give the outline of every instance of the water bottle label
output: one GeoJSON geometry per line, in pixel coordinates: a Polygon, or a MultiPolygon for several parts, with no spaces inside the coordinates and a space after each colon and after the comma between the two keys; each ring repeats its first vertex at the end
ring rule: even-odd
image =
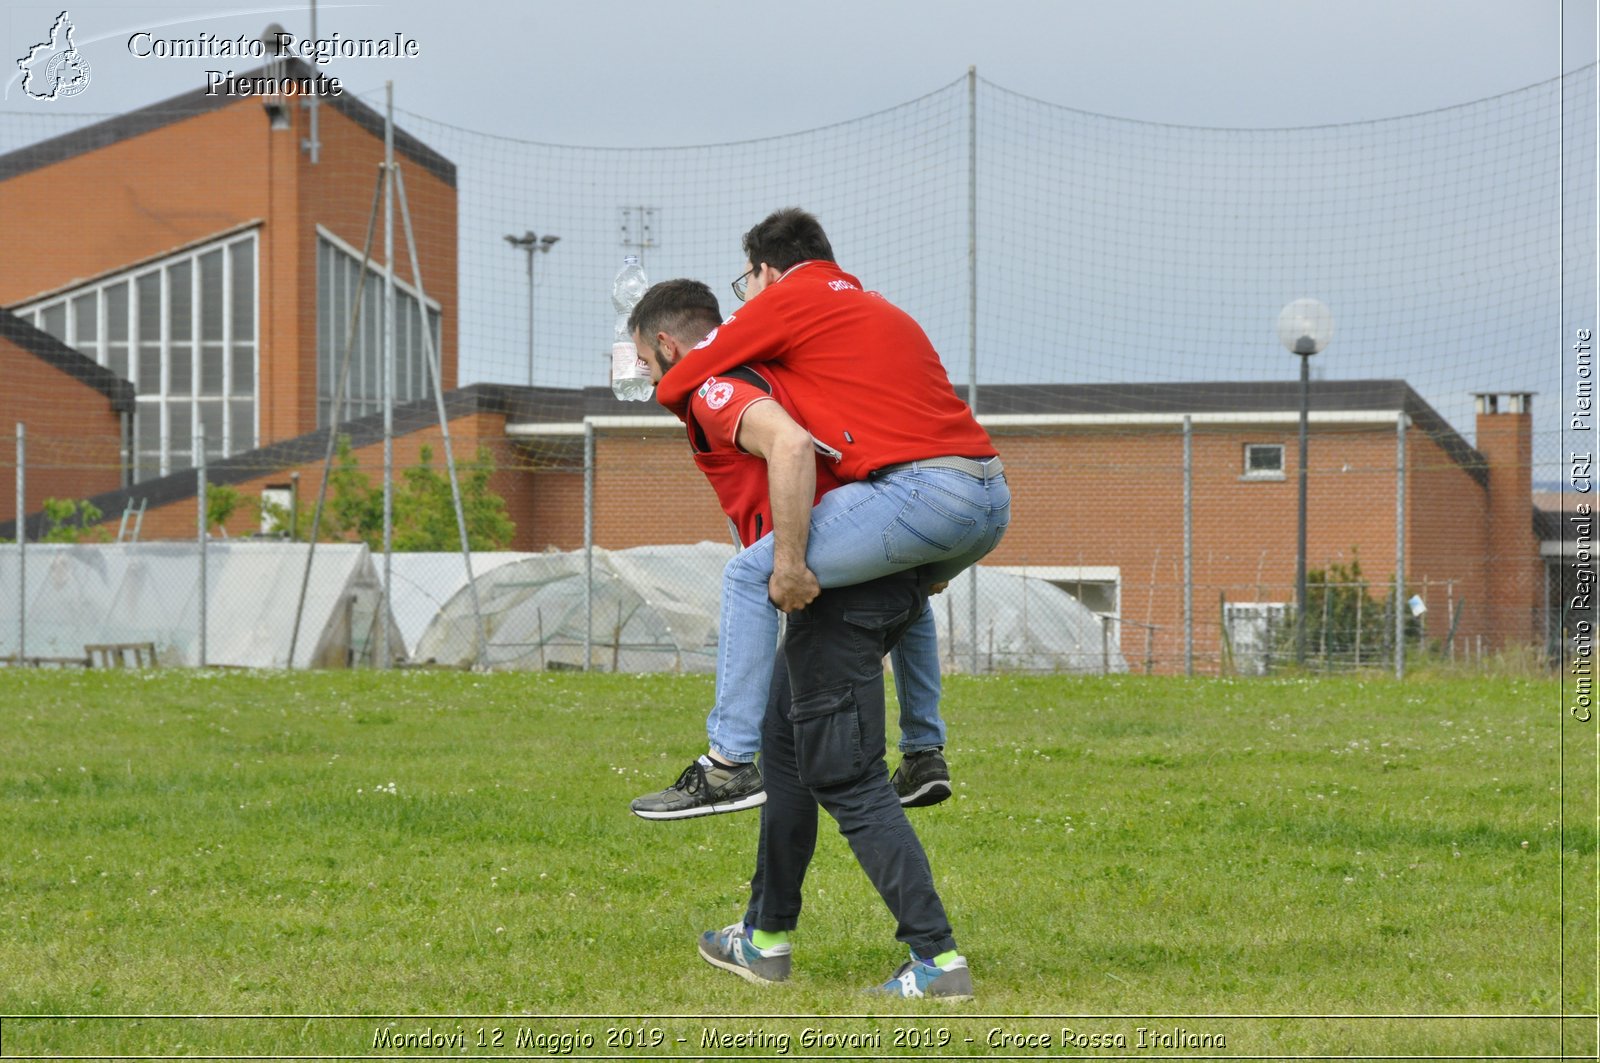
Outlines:
{"type": "Polygon", "coordinates": [[[648,379],[650,375],[648,364],[639,356],[634,342],[613,342],[612,351],[612,380],[642,378],[648,379]]]}

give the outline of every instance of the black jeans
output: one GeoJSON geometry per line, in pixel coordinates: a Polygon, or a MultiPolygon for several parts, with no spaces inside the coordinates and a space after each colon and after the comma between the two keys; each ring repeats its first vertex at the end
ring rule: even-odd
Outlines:
{"type": "Polygon", "coordinates": [[[886,767],[885,706],[882,659],[926,605],[926,585],[915,569],[857,585],[826,590],[805,610],[789,614],[782,653],[777,657],[762,734],[762,769],[767,795],[746,923],[768,932],[794,930],[802,907],[802,883],[816,847],[819,804],[834,818],[860,864],[898,922],[897,937],[923,959],[957,948],[925,852],[892,787],[886,767]]]}

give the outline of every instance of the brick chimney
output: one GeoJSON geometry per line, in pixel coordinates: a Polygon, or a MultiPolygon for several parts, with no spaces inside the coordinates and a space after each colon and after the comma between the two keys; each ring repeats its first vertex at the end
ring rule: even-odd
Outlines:
{"type": "Polygon", "coordinates": [[[1490,554],[1485,560],[1489,598],[1487,610],[1492,645],[1498,649],[1535,642],[1543,602],[1544,574],[1532,523],[1532,394],[1519,393],[1476,393],[1476,446],[1488,462],[1487,540],[1490,554]]]}

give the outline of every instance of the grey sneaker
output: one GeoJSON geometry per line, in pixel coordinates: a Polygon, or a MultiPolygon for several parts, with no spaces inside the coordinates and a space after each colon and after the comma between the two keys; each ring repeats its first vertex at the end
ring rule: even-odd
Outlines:
{"type": "Polygon", "coordinates": [[[941,968],[914,956],[897,970],[894,976],[884,984],[872,988],[867,992],[903,998],[929,998],[947,1002],[969,1001],[975,997],[966,958],[958,956],[941,968]]]}
{"type": "Polygon", "coordinates": [[[765,803],[766,797],[760,769],[753,763],[728,768],[719,765],[702,755],[684,771],[673,785],[663,790],[636,798],[630,806],[634,814],[653,821],[696,817],[756,808],[765,803]]]}
{"type": "Polygon", "coordinates": [[[903,807],[924,807],[939,803],[947,799],[952,793],[949,771],[940,749],[935,748],[905,755],[893,775],[891,781],[903,807]]]}
{"type": "Polygon", "coordinates": [[[699,939],[699,953],[708,963],[733,973],[755,984],[769,984],[788,980],[791,969],[791,944],[784,943],[765,950],[757,948],[749,941],[745,927],[742,921],[717,931],[706,931],[699,939]]]}

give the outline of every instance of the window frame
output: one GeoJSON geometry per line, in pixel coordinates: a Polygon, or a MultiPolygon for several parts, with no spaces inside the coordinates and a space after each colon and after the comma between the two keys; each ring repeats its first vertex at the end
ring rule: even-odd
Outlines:
{"type": "Polygon", "coordinates": [[[138,483],[194,467],[193,441],[202,426],[201,403],[220,403],[220,439],[207,435],[207,460],[229,457],[260,445],[260,223],[200,240],[172,253],[150,259],[17,306],[13,312],[42,330],[46,315],[59,307],[65,319],[58,340],[135,385],[134,425],[125,456],[130,481],[138,483]],[[205,341],[201,334],[201,259],[214,252],[221,255],[223,377],[220,396],[201,395],[205,341]],[[247,335],[234,336],[232,323],[235,293],[234,248],[246,242],[250,245],[252,322],[247,335]],[[172,270],[182,263],[189,269],[189,339],[174,340],[172,270]],[[139,294],[141,281],[154,277],[161,320],[154,339],[145,340],[139,294]],[[232,349],[249,346],[253,375],[248,395],[234,395],[232,349]],[[75,301],[94,295],[95,335],[91,340],[79,339],[75,301]],[[174,405],[182,405],[188,413],[188,458],[174,459],[174,405]],[[125,293],[125,339],[112,341],[110,291],[120,287],[125,293]],[[180,395],[171,388],[173,361],[178,346],[190,357],[188,391],[180,395]],[[147,391],[140,362],[143,347],[154,344],[158,352],[158,381],[147,391]],[[234,411],[249,402],[248,446],[235,450],[234,411]],[[111,346],[122,348],[128,364],[121,373],[109,363],[111,346]],[[157,451],[141,450],[140,439],[149,437],[151,416],[155,418],[157,451]]]}
{"type": "MultiPolygon", "coordinates": [[[[348,329],[348,314],[359,284],[363,255],[358,249],[321,224],[315,226],[318,240],[316,257],[317,383],[317,426],[327,426],[338,375],[338,362],[348,329]],[[332,310],[323,303],[325,291],[341,312],[342,322],[334,320],[332,310]]],[[[442,358],[444,310],[441,301],[421,295],[415,286],[396,275],[396,363],[395,367],[396,405],[433,398],[433,381],[426,362],[426,349],[415,321],[420,316],[432,334],[436,358],[442,358]],[[399,349],[399,339],[409,336],[417,340],[414,354],[399,349]],[[402,330],[401,324],[413,306],[422,311],[410,314],[411,324],[402,330]]],[[[384,321],[382,295],[385,265],[376,253],[370,258],[368,286],[377,285],[361,296],[374,302],[364,305],[355,339],[341,423],[382,410],[382,357],[384,321]]]]}
{"type": "Polygon", "coordinates": [[[1261,481],[1274,482],[1286,479],[1286,445],[1282,443],[1244,443],[1242,451],[1243,471],[1239,479],[1247,481],[1261,481]],[[1278,456],[1278,464],[1276,468],[1253,468],[1251,462],[1252,451],[1275,450],[1278,456]]]}

